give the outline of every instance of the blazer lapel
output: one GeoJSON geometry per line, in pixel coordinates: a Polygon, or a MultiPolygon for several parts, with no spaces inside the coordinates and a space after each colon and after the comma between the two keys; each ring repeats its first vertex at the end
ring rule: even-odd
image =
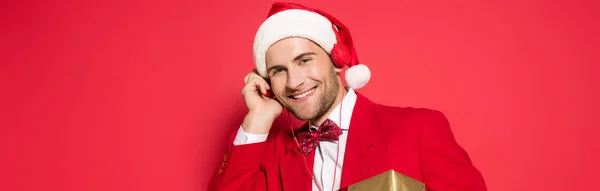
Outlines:
{"type": "Polygon", "coordinates": [[[376,126],[374,125],[373,116],[372,117],[374,103],[369,100],[365,97],[357,93],[357,98],[355,106],[353,110],[346,146],[340,189],[370,177],[373,168],[369,165],[372,163],[368,157],[367,153],[372,146],[376,143],[376,126]]]}
{"type": "MultiPolygon", "coordinates": [[[[279,168],[283,190],[287,191],[294,190],[312,190],[312,165],[314,162],[314,151],[312,154],[305,157],[299,150],[297,145],[290,130],[283,130],[282,134],[279,135],[283,137],[285,151],[279,162],[279,168]],[[308,172],[306,165],[310,170],[308,172]]],[[[308,128],[308,124],[306,124],[301,128],[308,128]]]]}

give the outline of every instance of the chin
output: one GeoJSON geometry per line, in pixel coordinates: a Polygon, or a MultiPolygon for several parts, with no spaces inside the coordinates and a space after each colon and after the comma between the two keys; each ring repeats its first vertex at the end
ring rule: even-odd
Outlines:
{"type": "Polygon", "coordinates": [[[317,106],[305,106],[309,109],[300,109],[296,108],[297,109],[292,108],[288,108],[288,112],[289,110],[297,119],[302,120],[309,120],[315,118],[315,113],[317,112],[310,110],[310,109],[315,107],[317,106]]]}
{"type": "Polygon", "coordinates": [[[303,120],[310,120],[316,117],[313,116],[315,115],[305,115],[301,116],[297,116],[298,119],[303,120]]]}

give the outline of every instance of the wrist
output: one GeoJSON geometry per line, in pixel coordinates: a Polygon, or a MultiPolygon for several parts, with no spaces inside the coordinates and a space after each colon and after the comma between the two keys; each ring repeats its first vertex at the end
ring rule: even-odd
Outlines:
{"type": "Polygon", "coordinates": [[[242,126],[243,130],[248,133],[255,134],[265,134],[269,133],[270,128],[276,117],[274,117],[265,112],[256,112],[250,111],[245,117],[242,126]]]}

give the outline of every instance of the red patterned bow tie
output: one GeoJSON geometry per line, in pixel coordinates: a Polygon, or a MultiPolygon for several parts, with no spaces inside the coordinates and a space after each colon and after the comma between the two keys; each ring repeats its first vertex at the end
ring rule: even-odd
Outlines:
{"type": "Polygon", "coordinates": [[[298,133],[297,137],[299,142],[300,148],[304,155],[307,155],[313,151],[317,146],[320,141],[336,141],[342,133],[342,131],[332,120],[328,119],[316,130],[318,131],[311,131],[298,133]]]}

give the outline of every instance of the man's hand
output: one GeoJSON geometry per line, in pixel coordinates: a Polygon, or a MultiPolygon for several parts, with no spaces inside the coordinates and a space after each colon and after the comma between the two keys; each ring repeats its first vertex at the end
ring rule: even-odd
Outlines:
{"type": "Polygon", "coordinates": [[[242,91],[243,97],[246,105],[249,110],[248,114],[245,117],[242,126],[244,132],[255,134],[268,134],[273,122],[282,112],[282,105],[274,98],[266,97],[267,93],[271,88],[265,79],[263,78],[254,70],[247,75],[244,79],[245,85],[242,91]]]}

